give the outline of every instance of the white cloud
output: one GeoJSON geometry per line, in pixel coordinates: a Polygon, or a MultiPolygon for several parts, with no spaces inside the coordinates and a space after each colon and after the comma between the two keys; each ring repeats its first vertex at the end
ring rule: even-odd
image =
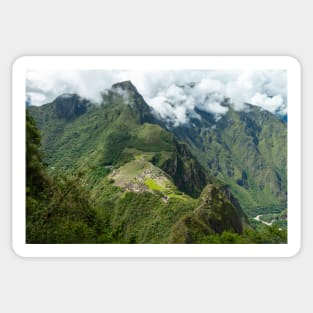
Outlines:
{"type": "Polygon", "coordinates": [[[113,76],[111,71],[89,70],[82,70],[80,71],[28,71],[26,76],[27,84],[27,94],[31,96],[32,105],[41,105],[45,103],[53,101],[58,95],[65,93],[77,93],[81,96],[96,101],[100,101],[101,97],[100,93],[104,90],[111,87],[112,84],[118,81],[120,72],[115,71],[113,76]],[[38,94],[45,95],[45,99],[38,97],[38,94]]]}
{"type": "Polygon", "coordinates": [[[228,108],[220,104],[224,101],[224,96],[222,92],[223,86],[219,81],[210,79],[204,79],[195,85],[190,86],[189,84],[178,86],[173,84],[166,88],[159,91],[155,97],[148,98],[148,102],[164,119],[171,120],[175,126],[188,122],[189,117],[198,117],[198,115],[195,111],[196,108],[208,112],[215,114],[223,114],[227,112],[228,108]]]}
{"type": "Polygon", "coordinates": [[[235,109],[239,110],[243,109],[246,102],[253,104],[271,112],[285,113],[287,109],[287,72],[282,70],[252,71],[193,70],[145,71],[129,71],[82,70],[78,71],[27,71],[27,96],[31,98],[32,105],[41,105],[51,101],[62,93],[77,93],[96,102],[100,102],[100,93],[115,83],[125,80],[131,80],[138,90],[144,97],[148,104],[154,108],[163,118],[170,120],[176,125],[188,122],[190,116],[197,116],[195,108],[218,115],[225,114],[229,109],[221,104],[226,97],[230,98],[235,109]],[[191,82],[196,84],[190,87],[191,82]]]}
{"type": "Polygon", "coordinates": [[[45,94],[41,93],[33,92],[28,92],[27,97],[27,101],[31,103],[31,104],[36,103],[41,103],[39,104],[45,103],[47,102],[47,98],[45,94]]]}
{"type": "Polygon", "coordinates": [[[269,95],[257,93],[251,98],[250,103],[252,104],[260,107],[272,113],[275,113],[277,109],[282,107],[284,102],[284,101],[281,95],[279,95],[272,97],[267,96],[269,95]]]}

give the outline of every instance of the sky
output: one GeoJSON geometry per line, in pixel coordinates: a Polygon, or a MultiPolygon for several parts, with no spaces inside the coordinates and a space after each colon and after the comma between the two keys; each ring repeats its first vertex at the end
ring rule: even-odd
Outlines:
{"type": "Polygon", "coordinates": [[[131,80],[148,104],[163,118],[171,121],[177,125],[188,122],[190,116],[196,116],[195,107],[214,114],[218,117],[227,112],[227,107],[220,105],[225,98],[229,98],[235,109],[240,110],[244,109],[246,103],[258,106],[270,112],[283,115],[287,114],[287,71],[283,70],[249,71],[201,70],[178,70],[156,71],[114,70],[69,70],[65,71],[29,70],[26,76],[26,93],[27,101],[32,105],[38,106],[52,101],[58,96],[65,93],[76,93],[97,103],[101,101],[101,92],[110,88],[112,84],[126,80],[131,80]],[[195,84],[190,86],[190,82],[195,84]]]}

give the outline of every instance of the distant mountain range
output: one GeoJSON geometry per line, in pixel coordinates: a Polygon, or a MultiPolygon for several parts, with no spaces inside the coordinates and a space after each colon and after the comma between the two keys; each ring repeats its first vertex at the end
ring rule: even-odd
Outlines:
{"type": "MultiPolygon", "coordinates": [[[[42,135],[42,149],[50,176],[59,171],[70,173],[81,173],[85,184],[100,211],[108,218],[108,223],[114,238],[120,242],[203,242],[207,236],[227,230],[241,234],[246,227],[251,227],[252,217],[271,214],[274,219],[287,207],[287,121],[248,103],[244,110],[238,111],[234,109],[229,99],[220,104],[228,108],[227,113],[219,116],[197,109],[197,117],[191,117],[189,122],[175,126],[162,119],[147,103],[130,81],[113,84],[111,89],[103,92],[101,104],[95,104],[75,94],[65,94],[58,97],[52,102],[38,107],[30,106],[26,109],[34,119],[42,135]]],[[[284,222],[279,225],[285,225],[287,217],[284,213],[284,222]]]]}

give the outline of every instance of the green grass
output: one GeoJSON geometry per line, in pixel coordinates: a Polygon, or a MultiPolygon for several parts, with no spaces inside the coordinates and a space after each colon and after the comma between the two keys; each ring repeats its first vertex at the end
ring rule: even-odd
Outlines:
{"type": "Polygon", "coordinates": [[[169,199],[170,198],[174,198],[182,200],[187,201],[189,197],[186,196],[186,195],[174,193],[172,193],[168,194],[169,199]]]}
{"type": "Polygon", "coordinates": [[[160,192],[165,191],[167,191],[165,190],[167,189],[162,186],[158,185],[155,181],[156,180],[150,179],[146,179],[145,182],[146,186],[150,189],[153,190],[162,191],[160,192]]]}

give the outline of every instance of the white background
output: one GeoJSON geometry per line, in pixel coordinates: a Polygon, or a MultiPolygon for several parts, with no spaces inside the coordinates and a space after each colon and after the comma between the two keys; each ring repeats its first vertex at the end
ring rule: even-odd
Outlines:
{"type": "Polygon", "coordinates": [[[311,36],[313,26],[311,1],[248,1],[241,0],[233,1],[138,1],[58,1],[20,1],[13,0],[0,2],[0,59],[1,113],[0,117],[1,151],[0,174],[1,179],[0,240],[0,312],[126,312],[293,312],[311,312],[313,308],[311,283],[313,279],[313,237],[311,196],[312,156],[312,100],[313,48],[311,36]],[[303,84],[303,237],[301,253],[291,259],[216,259],[195,261],[173,260],[120,261],[91,260],[87,259],[27,260],[17,257],[11,250],[10,168],[11,164],[10,139],[11,64],[16,57],[23,55],[50,55],[73,55],[133,55],[137,54],[202,55],[289,55],[297,57],[302,64],[303,84]]]}

